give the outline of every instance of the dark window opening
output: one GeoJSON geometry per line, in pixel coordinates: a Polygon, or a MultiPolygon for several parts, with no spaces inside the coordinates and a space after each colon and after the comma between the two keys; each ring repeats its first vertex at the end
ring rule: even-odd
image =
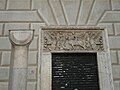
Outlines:
{"type": "Polygon", "coordinates": [[[52,53],[52,90],[100,90],[99,87],[99,79],[98,72],[97,57],[97,53],[52,53]]]}

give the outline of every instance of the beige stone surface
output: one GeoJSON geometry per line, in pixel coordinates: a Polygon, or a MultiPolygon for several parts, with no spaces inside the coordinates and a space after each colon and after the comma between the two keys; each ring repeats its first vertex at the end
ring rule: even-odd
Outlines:
{"type": "Polygon", "coordinates": [[[0,67],[0,80],[8,80],[9,78],[9,67],[0,67]]]}
{"type": "Polygon", "coordinates": [[[11,49],[11,45],[8,37],[0,37],[0,49],[9,50],[11,49]]]}
{"type": "Polygon", "coordinates": [[[36,51],[30,51],[28,54],[28,65],[36,65],[37,63],[38,52],[36,51]]]}
{"type": "Polygon", "coordinates": [[[91,9],[90,15],[88,21],[88,25],[96,25],[97,23],[97,21],[98,23],[100,18],[101,20],[101,17],[106,10],[110,10],[110,7],[109,0],[95,0],[93,6],[92,7],[92,11],[91,9]]]}
{"type": "Polygon", "coordinates": [[[76,1],[68,0],[60,0],[64,3],[63,4],[65,11],[66,17],[68,20],[67,21],[68,25],[75,25],[76,23],[76,18],[78,13],[80,1],[82,0],[74,0],[76,1]],[[73,8],[73,6],[74,6],[74,7],[73,8]],[[73,13],[74,13],[74,14],[73,15],[73,13]]]}
{"type": "Polygon", "coordinates": [[[9,30],[17,29],[18,30],[25,29],[29,29],[29,23],[5,23],[4,34],[5,35],[9,35],[9,30]]]}
{"type": "Polygon", "coordinates": [[[120,23],[116,23],[114,24],[115,30],[115,35],[120,35],[120,23]]]}
{"type": "Polygon", "coordinates": [[[2,52],[0,50],[0,61],[1,63],[2,56],[2,52]]]}
{"type": "Polygon", "coordinates": [[[63,8],[61,6],[61,2],[58,0],[51,0],[50,3],[51,1],[51,5],[53,8],[56,20],[58,25],[66,25],[66,21],[65,16],[62,10],[63,8]]]}
{"type": "Polygon", "coordinates": [[[41,27],[45,26],[45,23],[31,23],[31,28],[29,29],[34,29],[35,31],[35,35],[39,35],[39,31],[41,28],[41,27]]]}
{"type": "Polygon", "coordinates": [[[30,80],[36,80],[37,78],[37,68],[35,67],[28,67],[27,79],[30,80]]]}
{"type": "Polygon", "coordinates": [[[120,81],[114,81],[115,90],[119,90],[120,88],[120,81]]]}
{"type": "Polygon", "coordinates": [[[39,22],[37,21],[42,22],[41,18],[39,17],[36,11],[0,11],[0,22],[12,22],[10,21],[14,22],[18,21],[19,22],[28,22],[32,21],[35,22],[33,21],[39,22]]]}
{"type": "Polygon", "coordinates": [[[21,9],[25,10],[29,10],[30,8],[31,0],[10,0],[8,1],[8,5],[7,9],[10,10],[8,9],[20,10],[18,9],[22,10],[21,9]]]}
{"type": "Polygon", "coordinates": [[[111,49],[114,48],[112,49],[116,48],[116,49],[120,48],[120,36],[110,36],[109,39],[109,44],[111,49]]]}
{"type": "Polygon", "coordinates": [[[4,10],[6,6],[5,7],[6,3],[6,0],[0,0],[0,10],[4,10]]]}
{"type": "Polygon", "coordinates": [[[49,53],[42,53],[42,57],[41,60],[42,58],[41,65],[41,77],[40,78],[41,82],[40,87],[41,90],[47,90],[51,89],[51,54],[49,53]],[[48,69],[48,67],[49,67],[49,68],[48,69]]]}
{"type": "Polygon", "coordinates": [[[120,70],[120,65],[114,65],[112,66],[113,72],[113,78],[116,79],[120,79],[120,72],[119,68],[120,70]]]}
{"type": "Polygon", "coordinates": [[[54,17],[50,6],[47,0],[33,0],[33,4],[32,9],[35,10],[33,9],[38,9],[38,13],[39,12],[41,17],[44,19],[45,23],[47,23],[49,26],[49,24],[54,25],[56,25],[56,22],[54,17]],[[49,13],[49,14],[48,15],[48,13],[49,13]]]}
{"type": "Polygon", "coordinates": [[[112,10],[120,10],[120,0],[111,0],[112,4],[112,10]]]}
{"type": "Polygon", "coordinates": [[[81,7],[79,13],[78,21],[78,25],[85,25],[87,22],[88,16],[89,18],[90,11],[92,7],[94,0],[81,0],[81,7]]]}
{"type": "Polygon", "coordinates": [[[29,48],[33,50],[37,50],[38,48],[38,36],[34,37],[34,38],[29,47],[29,48]]]}
{"type": "Polygon", "coordinates": [[[99,27],[107,29],[108,33],[108,35],[113,35],[114,33],[113,24],[111,23],[100,23],[96,26],[100,26],[99,27]]]}
{"type": "Polygon", "coordinates": [[[118,51],[112,50],[110,52],[111,60],[112,64],[117,64],[118,63],[117,52],[118,51]]]}
{"type": "Polygon", "coordinates": [[[105,22],[107,23],[114,22],[112,23],[116,22],[119,22],[120,20],[120,11],[106,11],[101,19],[100,23],[101,22],[105,22]]]}
{"type": "Polygon", "coordinates": [[[2,52],[2,56],[1,65],[3,66],[10,65],[11,53],[12,52],[4,51],[2,52]]]}
{"type": "Polygon", "coordinates": [[[0,37],[2,35],[3,29],[3,23],[0,23],[0,37]]]}
{"type": "Polygon", "coordinates": [[[0,82],[0,90],[9,90],[8,87],[8,82],[0,82]]]}
{"type": "Polygon", "coordinates": [[[27,85],[27,90],[36,90],[37,83],[35,82],[28,82],[27,85]]]}
{"type": "Polygon", "coordinates": [[[118,61],[120,65],[120,51],[118,51],[118,61]]]}

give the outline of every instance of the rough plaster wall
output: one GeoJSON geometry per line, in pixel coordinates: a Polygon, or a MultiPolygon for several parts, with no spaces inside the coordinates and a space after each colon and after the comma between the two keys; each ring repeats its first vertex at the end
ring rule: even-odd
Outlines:
{"type": "Polygon", "coordinates": [[[28,66],[29,64],[28,77],[28,82],[27,89],[30,90],[36,90],[37,88],[37,77],[38,77],[37,73],[40,73],[37,71],[38,67],[37,63],[38,61],[38,47],[39,49],[38,40],[39,36],[38,35],[38,31],[41,25],[41,23],[45,23],[47,25],[68,25],[89,26],[98,26],[102,27],[107,28],[109,36],[109,40],[111,55],[114,82],[115,90],[120,90],[120,0],[0,0],[0,90],[8,90],[9,74],[10,57],[11,49],[11,45],[8,38],[8,30],[11,29],[35,29],[35,37],[31,45],[30,46],[29,59],[28,66]]]}

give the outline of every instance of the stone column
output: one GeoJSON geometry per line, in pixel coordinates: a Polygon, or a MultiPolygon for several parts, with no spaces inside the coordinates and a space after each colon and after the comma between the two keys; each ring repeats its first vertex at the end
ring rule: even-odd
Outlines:
{"type": "Polygon", "coordinates": [[[33,30],[10,30],[9,35],[10,41],[12,45],[12,49],[11,62],[10,77],[10,85],[9,90],[27,90],[27,75],[28,59],[28,49],[31,42],[33,40],[34,32],[33,30]]]}

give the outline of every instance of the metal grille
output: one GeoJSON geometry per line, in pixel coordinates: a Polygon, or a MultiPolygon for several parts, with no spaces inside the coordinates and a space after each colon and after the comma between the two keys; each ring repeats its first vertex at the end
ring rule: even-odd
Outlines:
{"type": "Polygon", "coordinates": [[[53,53],[52,56],[52,90],[99,90],[99,83],[98,72],[97,61],[97,57],[96,53],[53,53]]]}

